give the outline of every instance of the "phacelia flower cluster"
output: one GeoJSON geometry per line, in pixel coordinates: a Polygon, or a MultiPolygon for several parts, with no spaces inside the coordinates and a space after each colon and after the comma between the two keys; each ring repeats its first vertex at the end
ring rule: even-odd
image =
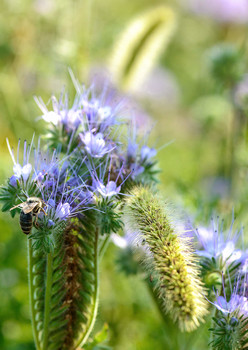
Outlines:
{"type": "Polygon", "coordinates": [[[212,338],[211,345],[215,348],[222,349],[226,348],[227,344],[230,349],[246,349],[248,344],[247,329],[248,318],[247,279],[247,275],[239,274],[234,283],[232,285],[230,278],[226,282],[223,276],[222,281],[222,292],[216,292],[215,301],[211,303],[216,307],[215,317],[213,317],[213,326],[210,330],[212,334],[212,338]]]}
{"type": "MultiPolygon", "coordinates": [[[[5,202],[3,210],[8,210],[34,196],[42,199],[45,204],[46,215],[39,213],[38,218],[39,227],[38,231],[44,231],[48,235],[57,230],[61,223],[65,226],[67,221],[74,217],[82,219],[86,210],[96,210],[101,222],[104,222],[104,229],[110,231],[111,224],[114,232],[120,227],[121,223],[117,208],[128,188],[137,181],[142,182],[152,181],[156,173],[154,156],[156,155],[156,150],[147,146],[144,142],[140,146],[142,138],[138,136],[133,121],[122,117],[121,104],[113,99],[112,94],[108,95],[106,91],[97,97],[93,89],[86,90],[75,81],[77,93],[73,103],[70,107],[68,95],[64,92],[59,99],[52,97],[52,107],[50,111],[40,98],[35,99],[43,114],[41,118],[46,122],[47,129],[48,148],[42,148],[39,141],[35,148],[34,137],[29,145],[25,140],[22,150],[20,139],[17,148],[16,156],[8,141],[7,143],[13,163],[13,172],[8,181],[7,185],[1,189],[1,199],[5,202]],[[126,139],[126,131],[135,128],[135,135],[132,140],[126,139]],[[108,213],[111,219],[106,226],[106,221],[103,217],[108,213]]],[[[14,209],[10,214],[14,215],[18,209],[14,209]]]]}
{"type": "Polygon", "coordinates": [[[198,249],[196,252],[200,259],[200,263],[202,268],[202,273],[205,284],[209,287],[211,292],[212,288],[221,284],[222,273],[227,274],[233,282],[239,269],[245,269],[247,264],[247,252],[242,250],[243,228],[235,229],[235,221],[233,217],[230,227],[225,228],[224,221],[218,218],[211,218],[210,228],[200,227],[195,231],[197,240],[198,249]]]}

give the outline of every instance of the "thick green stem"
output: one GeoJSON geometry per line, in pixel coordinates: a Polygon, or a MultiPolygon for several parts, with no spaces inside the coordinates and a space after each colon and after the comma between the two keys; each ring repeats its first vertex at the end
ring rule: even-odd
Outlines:
{"type": "Polygon", "coordinates": [[[93,298],[91,308],[91,315],[88,322],[85,330],[81,336],[75,347],[75,349],[78,347],[82,347],[86,342],[93,329],[96,319],[98,307],[99,299],[99,249],[98,244],[99,246],[99,233],[97,228],[95,235],[94,254],[94,281],[95,281],[93,298]]]}
{"type": "Polygon", "coordinates": [[[31,317],[32,327],[35,345],[37,350],[39,350],[41,349],[38,335],[37,327],[35,319],[35,311],[34,304],[35,306],[34,295],[34,287],[33,282],[34,278],[32,269],[33,265],[33,257],[32,255],[33,251],[32,246],[32,242],[29,238],[27,241],[28,251],[28,266],[29,286],[29,295],[31,311],[31,317]]]}
{"type": "Polygon", "coordinates": [[[50,318],[50,303],[51,299],[52,283],[52,268],[53,258],[51,253],[47,254],[47,262],[46,281],[46,285],[45,302],[44,317],[43,336],[43,346],[42,350],[46,350],[48,345],[49,322],[50,318]]]}

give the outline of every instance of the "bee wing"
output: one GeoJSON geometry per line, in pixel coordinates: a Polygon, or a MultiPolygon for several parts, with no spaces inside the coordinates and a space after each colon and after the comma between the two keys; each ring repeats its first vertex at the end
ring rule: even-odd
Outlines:
{"type": "Polygon", "coordinates": [[[17,208],[23,208],[24,204],[25,203],[21,203],[11,208],[10,211],[17,208]]]}
{"type": "Polygon", "coordinates": [[[33,203],[24,203],[25,205],[24,204],[22,211],[23,209],[24,214],[27,214],[33,211],[33,209],[37,206],[37,202],[33,203]]]}

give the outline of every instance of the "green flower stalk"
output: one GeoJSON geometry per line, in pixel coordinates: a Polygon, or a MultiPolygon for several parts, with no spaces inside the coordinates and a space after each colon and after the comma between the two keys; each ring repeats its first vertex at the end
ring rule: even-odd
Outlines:
{"type": "Polygon", "coordinates": [[[208,313],[206,300],[204,296],[205,292],[203,285],[199,277],[199,270],[196,264],[198,260],[194,254],[190,238],[180,232],[173,223],[170,217],[168,208],[160,199],[157,195],[153,195],[151,189],[147,187],[137,187],[131,192],[131,196],[127,199],[124,211],[124,222],[129,233],[133,235],[138,246],[141,245],[145,250],[145,254],[142,259],[144,264],[148,266],[151,271],[152,276],[158,281],[157,284],[158,293],[163,303],[164,311],[169,313],[182,331],[191,331],[198,327],[200,322],[204,321],[204,316],[208,313]]]}
{"type": "Polygon", "coordinates": [[[212,320],[212,326],[209,330],[212,336],[212,340],[210,343],[212,350],[248,350],[248,311],[247,288],[247,277],[241,272],[232,287],[230,279],[225,282],[224,276],[222,282],[223,283],[221,295],[216,291],[216,299],[214,303],[212,303],[216,309],[215,315],[212,320]],[[231,294],[230,291],[230,286],[231,288],[231,294]]]}

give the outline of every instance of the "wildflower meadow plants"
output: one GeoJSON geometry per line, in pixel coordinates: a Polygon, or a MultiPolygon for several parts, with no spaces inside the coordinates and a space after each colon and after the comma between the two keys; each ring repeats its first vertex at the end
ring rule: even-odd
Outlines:
{"type": "MultiPolygon", "coordinates": [[[[211,228],[188,229],[185,221],[177,219],[170,205],[158,195],[156,150],[143,142],[146,138],[139,135],[134,122],[125,115],[125,102],[119,102],[107,90],[97,95],[93,88],[87,89],[74,80],[76,96],[71,107],[67,94],[63,93],[59,99],[53,96],[51,109],[38,97],[36,101],[42,112],[41,118],[47,123],[44,137],[18,143],[17,151],[13,150],[7,140],[8,147],[13,163],[13,170],[5,185],[1,186],[0,197],[3,211],[20,217],[20,228],[26,235],[28,247],[28,266],[31,319],[36,350],[85,349],[110,349],[106,344],[105,330],[93,337],[99,302],[99,265],[111,239],[118,243],[118,235],[122,236],[120,245],[123,253],[118,262],[128,274],[142,272],[143,279],[150,287],[154,298],[165,321],[165,330],[174,334],[190,333],[205,324],[209,325],[213,313],[210,346],[214,349],[247,349],[247,252],[237,247],[237,243],[242,237],[243,229],[235,231],[233,221],[228,234],[224,224],[218,219],[213,219],[211,228]],[[46,146],[42,146],[43,138],[46,146]]],[[[170,349],[179,349],[171,339],[170,349]]]]}

